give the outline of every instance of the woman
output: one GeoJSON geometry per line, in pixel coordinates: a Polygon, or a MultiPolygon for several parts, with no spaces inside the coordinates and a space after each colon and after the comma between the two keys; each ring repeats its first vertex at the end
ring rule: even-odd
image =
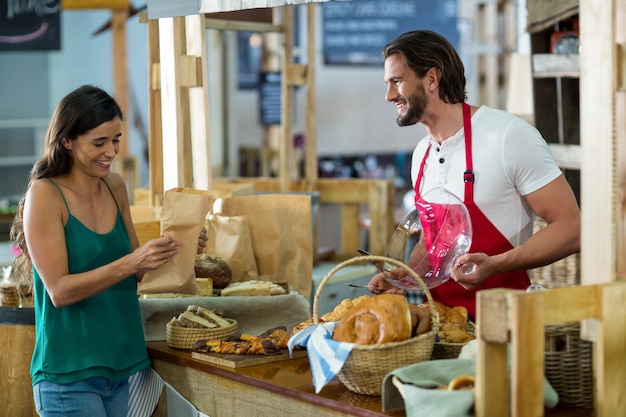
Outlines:
{"type": "MultiPolygon", "coordinates": [[[[128,405],[128,377],[150,365],[144,340],[136,286],[144,272],[158,268],[171,260],[179,251],[181,243],[169,237],[159,237],[140,246],[132,223],[127,189],[123,178],[110,168],[119,150],[123,115],[116,101],[102,89],[92,86],[81,86],[62,99],[53,115],[46,139],[44,156],[34,165],[26,193],[20,204],[10,235],[23,252],[16,260],[16,268],[22,278],[29,278],[34,297],[36,340],[31,366],[31,373],[35,405],[40,416],[55,416],[126,417],[128,405]]],[[[200,241],[200,251],[205,243],[203,235],[200,241]]]]}

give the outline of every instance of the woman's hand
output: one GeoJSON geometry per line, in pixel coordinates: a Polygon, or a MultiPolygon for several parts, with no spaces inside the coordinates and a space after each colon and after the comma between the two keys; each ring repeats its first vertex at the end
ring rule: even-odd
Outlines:
{"type": "Polygon", "coordinates": [[[384,293],[389,294],[394,294],[405,295],[406,292],[390,283],[385,277],[386,276],[392,280],[396,280],[400,279],[406,275],[406,271],[401,268],[393,268],[395,269],[386,270],[384,273],[380,272],[373,276],[369,282],[367,286],[369,291],[374,294],[380,294],[384,293]]]}
{"type": "Polygon", "coordinates": [[[156,269],[162,266],[173,259],[174,256],[179,253],[182,242],[166,236],[163,236],[149,241],[135,250],[131,255],[134,261],[136,270],[138,272],[144,272],[156,269]]]}
{"type": "Polygon", "coordinates": [[[204,253],[207,244],[208,238],[208,232],[206,227],[203,227],[200,234],[198,243],[197,254],[201,254],[204,253]]]}

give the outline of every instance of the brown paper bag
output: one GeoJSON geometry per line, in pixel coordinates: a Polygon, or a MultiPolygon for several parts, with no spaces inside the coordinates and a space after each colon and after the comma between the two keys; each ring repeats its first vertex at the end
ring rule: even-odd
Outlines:
{"type": "Polygon", "coordinates": [[[221,214],[209,214],[207,217],[207,224],[208,238],[205,252],[222,258],[230,267],[232,271],[232,278],[231,282],[237,282],[258,279],[258,274],[248,222],[246,216],[228,216],[221,214]]]}
{"type": "Polygon", "coordinates": [[[183,294],[196,294],[197,288],[194,268],[199,236],[211,204],[214,200],[210,192],[186,188],[175,188],[165,192],[162,206],[161,219],[161,235],[169,236],[182,242],[180,252],[168,263],[156,270],[146,272],[142,280],[138,285],[138,294],[178,293],[183,294]]]}
{"type": "Polygon", "coordinates": [[[294,289],[306,298],[310,296],[312,286],[313,242],[311,197],[303,194],[259,194],[255,195],[217,199],[213,205],[213,213],[218,213],[230,216],[245,216],[248,222],[258,273],[258,280],[281,282],[290,282],[294,289]]]}

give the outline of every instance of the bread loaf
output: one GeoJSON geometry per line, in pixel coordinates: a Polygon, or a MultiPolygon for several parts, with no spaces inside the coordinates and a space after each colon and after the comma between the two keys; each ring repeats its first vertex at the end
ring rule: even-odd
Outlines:
{"type": "Polygon", "coordinates": [[[338,341],[354,343],[362,345],[380,344],[397,341],[402,341],[410,338],[412,332],[411,313],[405,296],[392,294],[381,294],[370,298],[349,309],[336,326],[333,335],[333,339],[338,341]]]}
{"type": "Polygon", "coordinates": [[[196,278],[211,278],[213,283],[213,288],[222,289],[229,285],[232,279],[232,271],[227,262],[217,256],[209,254],[197,254],[194,267],[196,278]]]}

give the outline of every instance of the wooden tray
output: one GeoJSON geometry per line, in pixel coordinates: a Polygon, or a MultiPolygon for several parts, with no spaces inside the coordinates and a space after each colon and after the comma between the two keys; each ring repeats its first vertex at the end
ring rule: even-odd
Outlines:
{"type": "MultiPolygon", "coordinates": [[[[238,368],[269,363],[292,359],[289,354],[288,349],[281,349],[281,353],[274,355],[244,355],[230,354],[212,353],[192,352],[192,358],[213,364],[233,368],[238,368]]],[[[295,350],[293,353],[293,359],[300,358],[307,356],[306,350],[295,350]]]]}

